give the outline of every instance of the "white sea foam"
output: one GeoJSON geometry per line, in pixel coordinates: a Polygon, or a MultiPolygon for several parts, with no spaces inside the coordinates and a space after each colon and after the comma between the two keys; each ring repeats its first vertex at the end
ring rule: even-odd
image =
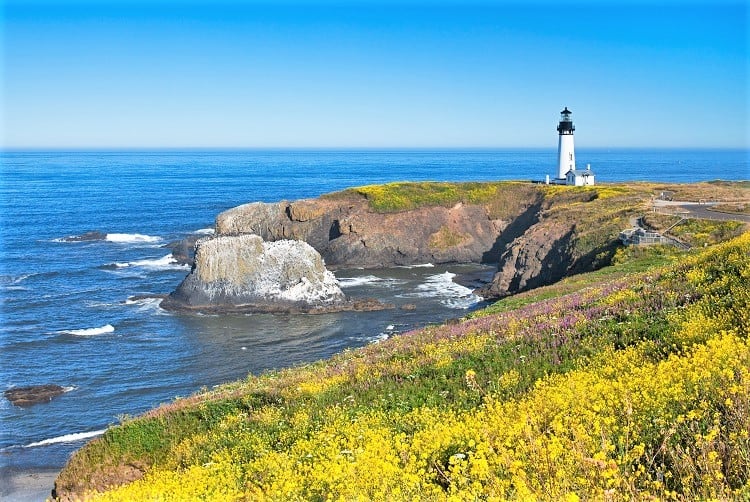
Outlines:
{"type": "Polygon", "coordinates": [[[343,278],[338,279],[339,283],[342,288],[355,287],[369,285],[373,285],[389,287],[404,283],[402,280],[391,278],[383,278],[372,275],[368,275],[366,276],[362,276],[343,278]]]}
{"type": "Polygon", "coordinates": [[[204,229],[199,229],[194,231],[193,233],[195,234],[204,235],[211,235],[215,234],[215,229],[213,228],[202,228],[204,229]]]}
{"type": "Polygon", "coordinates": [[[153,243],[161,241],[161,237],[152,236],[140,234],[114,233],[106,233],[106,240],[110,242],[121,243],[153,243]]]}
{"type": "Polygon", "coordinates": [[[171,253],[160,258],[139,260],[128,262],[117,262],[113,265],[118,268],[139,267],[155,270],[166,270],[183,269],[188,268],[188,264],[179,264],[171,253]]]}
{"type": "Polygon", "coordinates": [[[137,310],[140,312],[152,312],[156,313],[163,312],[163,309],[161,309],[160,304],[163,298],[140,298],[138,299],[127,299],[125,302],[126,305],[130,305],[137,306],[137,310]]]}
{"type": "Polygon", "coordinates": [[[64,330],[57,332],[60,334],[66,334],[78,336],[95,336],[103,334],[111,333],[115,331],[115,327],[109,324],[103,326],[95,328],[78,329],[70,330],[64,330]]]}
{"type": "Polygon", "coordinates": [[[435,266],[434,264],[430,263],[426,263],[424,264],[420,264],[401,266],[396,267],[399,268],[404,268],[408,269],[419,268],[434,268],[435,266]]]}
{"type": "Polygon", "coordinates": [[[104,302],[89,300],[88,300],[84,302],[86,306],[92,308],[99,308],[106,309],[110,308],[117,307],[117,303],[108,302],[104,302]]]}
{"type": "Polygon", "coordinates": [[[24,446],[26,448],[37,447],[63,443],[72,443],[99,436],[105,433],[107,429],[103,429],[94,431],[68,434],[61,436],[31,443],[24,446]]]}
{"type": "Polygon", "coordinates": [[[0,288],[7,291],[18,291],[27,290],[27,287],[21,285],[22,282],[29,277],[37,274],[22,274],[20,275],[0,275],[0,288]]]}
{"type": "Polygon", "coordinates": [[[371,284],[379,281],[382,279],[372,275],[367,276],[351,277],[338,279],[341,287],[343,288],[350,287],[361,286],[367,284],[371,284]]]}
{"type": "Polygon", "coordinates": [[[36,274],[22,274],[18,275],[0,275],[0,285],[9,285],[14,284],[12,285],[18,284],[22,282],[29,277],[36,274]]]}
{"type": "Polygon", "coordinates": [[[467,309],[481,301],[481,298],[473,294],[472,290],[452,281],[456,274],[446,271],[445,273],[428,276],[425,282],[417,287],[415,292],[402,295],[404,297],[440,298],[440,302],[447,307],[457,309],[467,309]]]}
{"type": "Polygon", "coordinates": [[[381,342],[386,340],[390,337],[390,333],[382,332],[377,335],[369,340],[369,343],[373,343],[372,344],[381,342]]]}

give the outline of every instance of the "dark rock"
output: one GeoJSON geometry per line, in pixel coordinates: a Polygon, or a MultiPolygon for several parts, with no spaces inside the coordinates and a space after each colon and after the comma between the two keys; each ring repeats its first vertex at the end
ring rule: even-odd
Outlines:
{"type": "Polygon", "coordinates": [[[4,395],[13,405],[21,407],[27,407],[36,404],[48,402],[67,391],[63,386],[50,384],[31,386],[17,387],[4,391],[4,395]]]}
{"type": "Polygon", "coordinates": [[[195,247],[196,242],[203,236],[194,234],[178,241],[174,241],[167,244],[163,247],[170,249],[173,257],[178,264],[192,266],[194,261],[195,247]]]}
{"type": "Polygon", "coordinates": [[[176,301],[171,297],[167,296],[160,305],[166,310],[182,312],[192,312],[204,314],[232,314],[255,313],[288,314],[324,314],[342,312],[363,312],[395,309],[394,304],[380,302],[376,299],[353,299],[330,305],[309,305],[280,303],[276,304],[268,303],[248,303],[237,305],[227,304],[205,305],[190,306],[176,301]]]}
{"type": "Polygon", "coordinates": [[[356,299],[348,300],[342,303],[326,306],[314,307],[303,312],[306,313],[317,314],[341,312],[346,311],[364,312],[373,311],[387,310],[395,308],[395,304],[385,303],[373,298],[365,298],[361,299],[356,299]]]}
{"type": "Polygon", "coordinates": [[[135,295],[128,297],[128,301],[135,302],[144,300],[157,299],[164,299],[168,297],[168,294],[144,294],[140,295],[135,295]]]}
{"type": "Polygon", "coordinates": [[[106,240],[108,234],[98,231],[90,231],[83,234],[74,236],[63,237],[61,241],[70,242],[97,241],[106,240]]]}

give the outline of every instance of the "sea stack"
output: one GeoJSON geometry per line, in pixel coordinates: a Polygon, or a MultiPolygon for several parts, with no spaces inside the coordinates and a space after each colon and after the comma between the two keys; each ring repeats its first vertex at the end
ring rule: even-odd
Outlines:
{"type": "Polygon", "coordinates": [[[261,237],[251,234],[225,235],[200,239],[196,244],[195,261],[192,270],[176,290],[162,302],[162,307],[171,310],[191,310],[221,312],[244,311],[274,312],[293,311],[313,311],[317,309],[329,309],[346,303],[346,299],[334,275],[327,270],[320,254],[307,243],[300,241],[281,240],[274,242],[264,242],[261,237]]]}

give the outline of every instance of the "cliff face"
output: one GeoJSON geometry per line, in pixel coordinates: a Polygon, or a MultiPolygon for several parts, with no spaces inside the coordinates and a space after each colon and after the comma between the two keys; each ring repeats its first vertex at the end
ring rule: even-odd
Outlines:
{"type": "Polygon", "coordinates": [[[618,237],[620,231],[627,226],[629,217],[637,214],[648,195],[633,189],[599,187],[583,190],[573,187],[552,187],[548,192],[535,213],[519,219],[500,237],[498,270],[490,284],[477,292],[486,298],[496,298],[554,283],[569,274],[593,270],[609,263],[619,244],[618,237]]]}
{"type": "Polygon", "coordinates": [[[557,281],[569,273],[592,269],[607,263],[616,246],[617,235],[650,192],[622,188],[582,188],[507,183],[480,201],[468,202],[461,200],[391,212],[375,211],[371,200],[355,191],[320,198],[291,202],[246,204],[221,213],[216,220],[216,234],[256,234],[269,241],[290,239],[306,241],[321,254],[329,266],[374,268],[424,263],[479,262],[499,265],[494,281],[478,292],[487,298],[496,298],[557,281]]]}
{"type": "Polygon", "coordinates": [[[319,251],[329,266],[365,267],[369,268],[426,263],[473,262],[487,261],[488,256],[508,221],[492,218],[487,209],[480,205],[457,203],[451,207],[426,207],[399,213],[378,213],[370,210],[365,199],[348,198],[334,201],[321,199],[271,204],[261,203],[248,204],[231,209],[219,215],[216,222],[216,229],[219,234],[254,233],[266,240],[292,239],[305,241],[319,251]]]}

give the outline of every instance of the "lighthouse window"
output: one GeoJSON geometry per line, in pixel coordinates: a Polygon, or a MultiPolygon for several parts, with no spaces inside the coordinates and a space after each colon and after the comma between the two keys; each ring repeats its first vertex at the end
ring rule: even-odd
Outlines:
{"type": "Polygon", "coordinates": [[[573,154],[569,152],[569,160],[572,161],[573,159],[573,154]]]}

